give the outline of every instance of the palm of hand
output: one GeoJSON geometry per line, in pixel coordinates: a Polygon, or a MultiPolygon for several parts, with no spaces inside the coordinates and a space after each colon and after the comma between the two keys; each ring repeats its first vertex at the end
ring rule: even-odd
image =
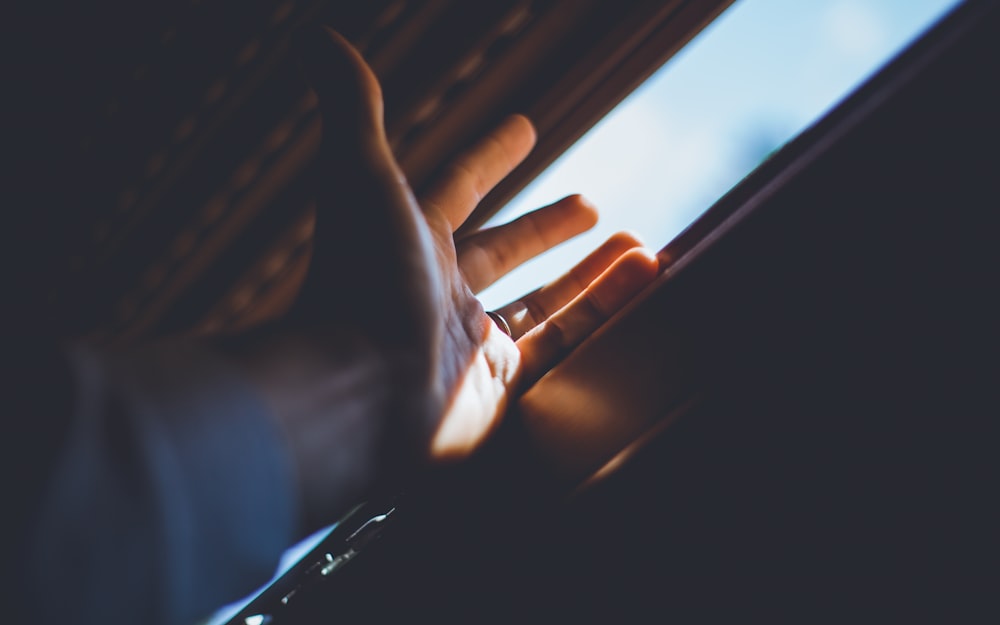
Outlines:
{"type": "Polygon", "coordinates": [[[534,131],[525,117],[514,116],[451,165],[420,201],[416,200],[392,156],[383,130],[381,94],[376,78],[355,50],[330,30],[308,44],[306,68],[319,95],[324,121],[323,155],[326,174],[318,212],[314,258],[301,300],[325,316],[354,327],[412,366],[404,374],[427,409],[416,425],[426,455],[435,461],[465,457],[494,429],[517,387],[536,378],[622,306],[656,275],[658,262],[629,235],[616,235],[560,280],[504,308],[513,330],[514,339],[498,329],[486,315],[474,295],[523,261],[594,225],[595,209],[575,195],[504,226],[476,233],[455,244],[454,233],[485,194],[523,159],[534,144],[534,131]],[[366,295],[345,306],[317,307],[315,294],[333,291],[366,295]]]}

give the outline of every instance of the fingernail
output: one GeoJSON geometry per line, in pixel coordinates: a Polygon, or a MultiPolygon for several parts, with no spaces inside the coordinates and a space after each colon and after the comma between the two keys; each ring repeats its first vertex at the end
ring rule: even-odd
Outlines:
{"type": "Polygon", "coordinates": [[[570,197],[575,197],[577,202],[583,206],[587,208],[591,209],[596,212],[598,210],[596,205],[587,197],[581,194],[577,194],[570,197]]]}
{"type": "Polygon", "coordinates": [[[585,215],[589,218],[587,226],[588,229],[598,223],[600,216],[599,210],[596,205],[583,195],[577,194],[567,199],[575,203],[577,212],[585,215]]]}
{"type": "Polygon", "coordinates": [[[639,248],[635,248],[638,252],[642,254],[652,264],[658,264],[658,258],[656,254],[650,249],[646,247],[639,248]]]}

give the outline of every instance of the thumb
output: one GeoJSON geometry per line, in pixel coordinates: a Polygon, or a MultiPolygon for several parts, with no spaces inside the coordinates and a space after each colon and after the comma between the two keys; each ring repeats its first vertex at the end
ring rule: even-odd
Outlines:
{"type": "Polygon", "coordinates": [[[340,34],[326,26],[316,26],[304,32],[297,42],[299,61],[308,83],[317,93],[321,115],[324,122],[324,147],[329,155],[340,153],[347,154],[361,147],[375,148],[388,145],[384,130],[382,93],[378,80],[359,52],[340,34]]]}
{"type": "Polygon", "coordinates": [[[296,306],[298,314],[346,322],[386,341],[395,342],[414,336],[427,336],[431,313],[429,294],[436,279],[426,260],[433,257],[432,244],[426,224],[405,178],[393,157],[384,132],[382,94],[377,78],[356,49],[337,33],[324,27],[305,33],[298,45],[303,71],[318,96],[324,132],[318,162],[316,225],[310,270],[296,306]]]}

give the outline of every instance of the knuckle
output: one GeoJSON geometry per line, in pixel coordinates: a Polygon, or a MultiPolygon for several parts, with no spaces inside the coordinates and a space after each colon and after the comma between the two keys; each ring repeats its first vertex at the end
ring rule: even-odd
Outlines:
{"type": "Polygon", "coordinates": [[[593,278],[592,272],[589,267],[585,267],[577,266],[568,272],[564,278],[564,284],[566,288],[571,289],[575,292],[583,292],[590,284],[593,278]]]}
{"type": "Polygon", "coordinates": [[[574,307],[574,314],[584,323],[589,327],[598,325],[609,317],[609,312],[608,307],[597,288],[587,292],[579,299],[574,307]]]}
{"type": "Polygon", "coordinates": [[[531,325],[532,327],[537,325],[543,321],[547,316],[546,311],[541,303],[534,297],[530,297],[523,298],[522,303],[524,307],[524,322],[531,325]]]}
{"type": "Polygon", "coordinates": [[[450,189],[455,188],[460,188],[465,190],[474,203],[478,203],[482,198],[481,188],[482,182],[481,176],[474,164],[470,162],[467,157],[461,157],[448,166],[448,172],[445,177],[445,182],[441,187],[450,189]]]}
{"type": "Polygon", "coordinates": [[[545,354],[552,355],[557,354],[568,347],[567,334],[566,329],[560,320],[555,318],[551,318],[537,328],[537,334],[536,339],[540,344],[545,354]]]}
{"type": "Polygon", "coordinates": [[[524,221],[524,225],[536,243],[536,247],[540,249],[547,249],[560,241],[553,241],[549,229],[545,228],[541,222],[539,213],[530,213],[523,217],[524,221]]]}
{"type": "Polygon", "coordinates": [[[489,260],[489,264],[494,274],[499,275],[506,273],[511,266],[512,258],[512,249],[507,245],[501,242],[494,241],[489,245],[482,249],[489,260]]]}

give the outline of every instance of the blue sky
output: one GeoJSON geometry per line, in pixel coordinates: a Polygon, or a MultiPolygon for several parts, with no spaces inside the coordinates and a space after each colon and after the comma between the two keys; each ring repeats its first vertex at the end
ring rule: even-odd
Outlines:
{"type": "Polygon", "coordinates": [[[582,193],[601,209],[601,223],[592,231],[519,269],[480,295],[488,309],[496,308],[561,274],[614,232],[630,229],[655,250],[662,247],[773,151],[798,134],[958,3],[953,0],[738,0],[725,13],[578,142],[489,222],[492,226],[573,193],[582,193]]]}

